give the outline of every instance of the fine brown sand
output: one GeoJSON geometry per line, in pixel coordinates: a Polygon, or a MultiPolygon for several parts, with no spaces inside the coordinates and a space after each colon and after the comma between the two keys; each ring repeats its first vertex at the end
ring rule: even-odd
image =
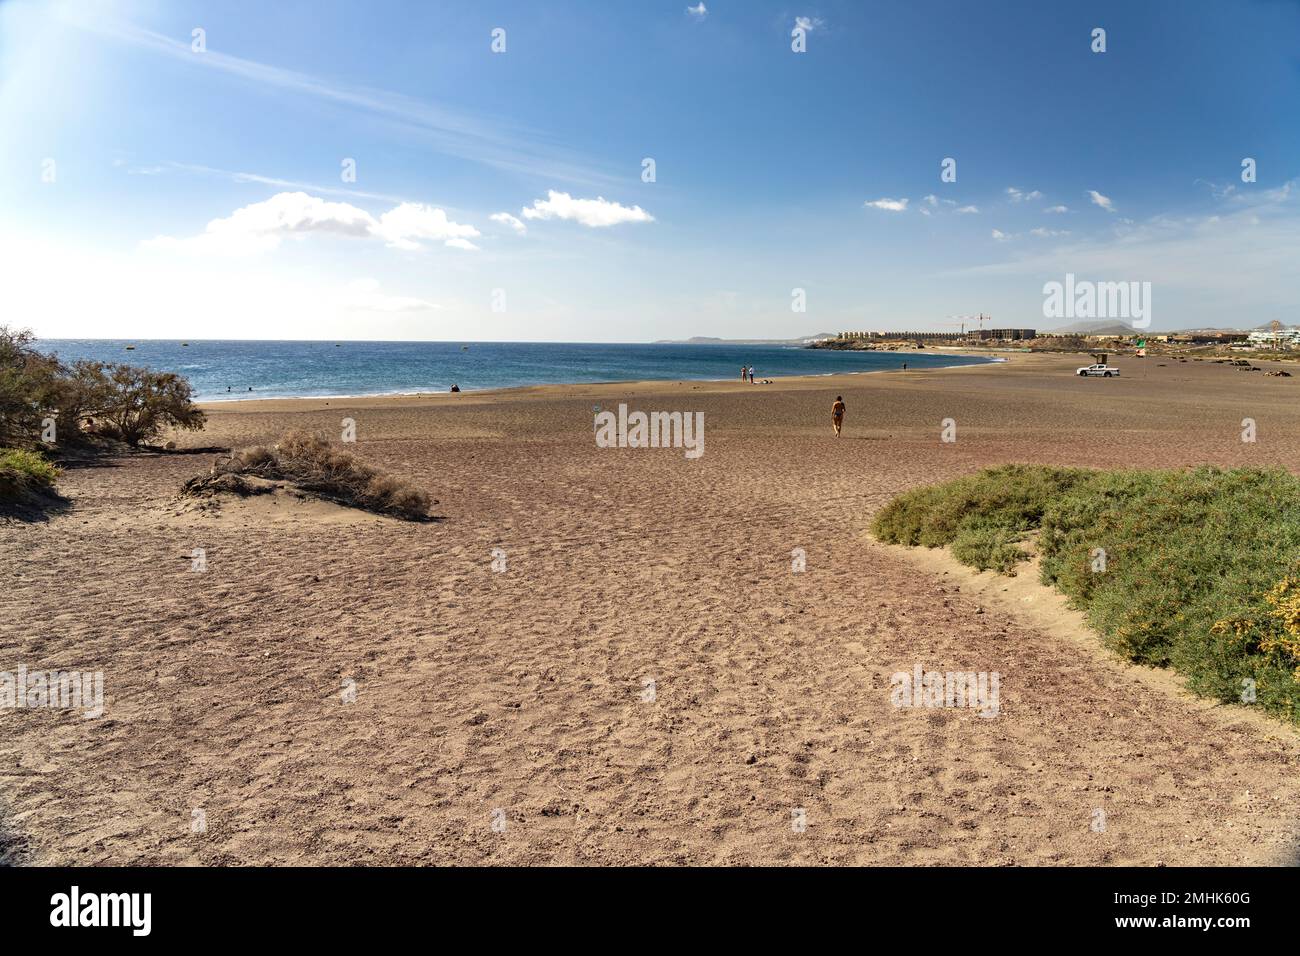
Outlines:
{"type": "Polygon", "coordinates": [[[1300,826],[1300,735],[1273,719],[1188,697],[1173,678],[1115,660],[1030,578],[988,580],[935,555],[879,546],[865,532],[873,512],[900,491],[1010,461],[1097,466],[1298,465],[1300,381],[1164,359],[1126,360],[1119,380],[1078,379],[1071,374],[1087,357],[1016,355],[1005,366],[784,380],[768,386],[689,382],[557,387],[407,398],[246,402],[212,406],[206,431],[177,437],[182,446],[270,443],[292,426],[338,433],[343,416],[357,420],[358,455],[428,489],[443,521],[416,525],[320,505],[250,502],[202,515],[175,500],[182,482],[210,466],[213,455],[140,455],[67,471],[61,484],[73,507],[45,522],[0,524],[0,668],[103,670],[108,709],[98,721],[51,709],[0,711],[0,853],[17,862],[91,864],[1260,864],[1294,862],[1300,826]],[[694,462],[675,449],[599,449],[593,441],[593,405],[613,409],[622,400],[633,409],[705,412],[706,453],[694,462]],[[891,707],[889,675],[925,669],[1000,672],[1001,715],[891,707]],[[842,438],[833,437],[828,409],[838,393],[849,406],[842,438]],[[956,419],[957,443],[939,442],[942,419],[956,419]],[[207,572],[191,572],[192,549],[206,549],[207,572]],[[1257,420],[1258,441],[1240,441],[1245,417],[1257,420]],[[806,572],[791,571],[795,548],[806,552],[806,572]],[[506,572],[492,571],[494,548],[506,552],[506,572]]]}

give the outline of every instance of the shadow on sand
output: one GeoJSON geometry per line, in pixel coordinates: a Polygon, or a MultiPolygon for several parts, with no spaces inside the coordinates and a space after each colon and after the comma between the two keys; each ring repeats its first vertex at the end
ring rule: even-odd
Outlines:
{"type": "Polygon", "coordinates": [[[31,855],[29,842],[26,836],[14,828],[9,822],[5,814],[0,813],[0,867],[10,867],[26,865],[30,860],[31,855]]]}
{"type": "Polygon", "coordinates": [[[15,498],[0,497],[0,520],[11,520],[23,523],[41,523],[49,521],[52,517],[69,512],[72,507],[72,501],[52,490],[50,491],[25,493],[15,498]]]}

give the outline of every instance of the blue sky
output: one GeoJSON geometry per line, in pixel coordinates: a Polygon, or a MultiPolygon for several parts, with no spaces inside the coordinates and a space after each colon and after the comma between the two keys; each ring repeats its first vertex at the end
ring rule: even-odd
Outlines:
{"type": "Polygon", "coordinates": [[[1065,278],[1152,283],[1152,329],[1300,321],[1300,3],[1290,2],[813,2],[742,0],[599,2],[0,2],[0,320],[52,337],[428,339],[635,341],[691,336],[780,337],[844,329],[955,328],[958,316],[984,311],[1000,326],[1055,327],[1042,313],[1044,283],[1065,278]],[[806,53],[792,52],[792,28],[805,24],[806,53]],[[943,159],[956,159],[956,182],[940,181],[943,159]],[[1244,157],[1256,160],[1257,182],[1241,181],[1244,157]],[[1106,52],[1091,51],[1095,27],[1106,29],[1106,52]],[[793,289],[804,289],[807,312],[791,311],[793,289]],[[505,29],[505,53],[491,51],[493,29],[505,29]],[[655,159],[655,182],[642,181],[644,158],[655,159]],[[341,176],[347,158],[356,160],[355,182],[341,176]],[[194,29],[204,30],[205,51],[193,51],[194,29]]]}

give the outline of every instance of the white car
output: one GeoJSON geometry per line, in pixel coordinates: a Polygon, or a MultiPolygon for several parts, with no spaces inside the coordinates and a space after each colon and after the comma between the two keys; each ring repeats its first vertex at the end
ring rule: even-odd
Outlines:
{"type": "Polygon", "coordinates": [[[1091,376],[1099,376],[1106,377],[1119,376],[1121,370],[1104,364],[1095,364],[1090,366],[1082,367],[1077,369],[1077,374],[1082,377],[1091,376]]]}

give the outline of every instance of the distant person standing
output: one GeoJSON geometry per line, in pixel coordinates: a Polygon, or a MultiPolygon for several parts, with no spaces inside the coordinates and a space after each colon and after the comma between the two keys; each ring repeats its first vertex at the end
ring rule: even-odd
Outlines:
{"type": "Polygon", "coordinates": [[[837,397],[832,407],[832,415],[834,432],[838,438],[840,434],[846,407],[841,395],[837,397]]]}
{"type": "Polygon", "coordinates": [[[742,382],[746,381],[748,370],[746,365],[742,365],[740,369],[740,379],[742,382]]]}
{"type": "Polygon", "coordinates": [[[754,369],[752,365],[748,369],[748,376],[749,384],[754,384],[754,369]]]}

